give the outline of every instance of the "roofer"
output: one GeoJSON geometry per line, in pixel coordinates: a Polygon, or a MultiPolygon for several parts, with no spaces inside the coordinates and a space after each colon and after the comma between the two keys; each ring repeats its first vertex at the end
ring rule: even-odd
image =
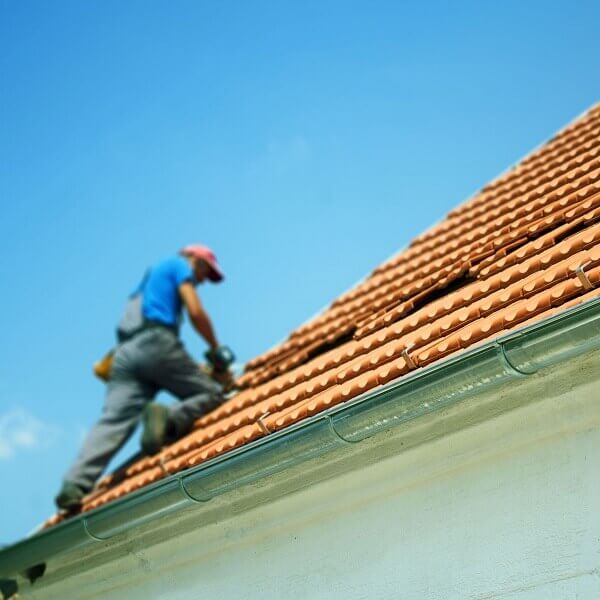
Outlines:
{"type": "Polygon", "coordinates": [[[178,335],[184,305],[195,329],[204,339],[210,348],[205,355],[216,371],[226,374],[234,356],[227,348],[220,346],[210,319],[200,303],[195,286],[207,280],[216,283],[222,281],[223,275],[213,252],[205,246],[191,245],[182,249],[178,256],[167,259],[150,268],[128,301],[126,311],[117,328],[118,343],[111,355],[110,375],[107,379],[107,392],[102,416],[88,434],[74,463],[65,476],[62,487],[55,500],[58,507],[65,510],[77,510],[84,495],[90,491],[110,460],[129,438],[141,418],[143,422],[142,449],[145,454],[155,454],[166,443],[185,435],[198,417],[210,411],[223,401],[221,385],[204,372],[183,347],[178,335]],[[151,401],[163,389],[171,393],[181,401],[171,408],[151,401]]]}

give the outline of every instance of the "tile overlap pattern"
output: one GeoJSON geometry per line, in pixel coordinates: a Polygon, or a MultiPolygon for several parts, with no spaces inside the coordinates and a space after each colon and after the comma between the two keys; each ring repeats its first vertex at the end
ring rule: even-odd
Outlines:
{"type": "Polygon", "coordinates": [[[600,106],[596,106],[461,206],[457,207],[440,223],[419,236],[404,250],[375,269],[364,281],[335,300],[327,310],[297,329],[281,344],[248,362],[238,382],[242,390],[213,412],[196,421],[193,432],[154,456],[143,458],[130,466],[123,481],[115,481],[112,474],[104,478],[82,507],[86,512],[167,476],[206,461],[350,399],[436,361],[600,295],[600,106]]]}

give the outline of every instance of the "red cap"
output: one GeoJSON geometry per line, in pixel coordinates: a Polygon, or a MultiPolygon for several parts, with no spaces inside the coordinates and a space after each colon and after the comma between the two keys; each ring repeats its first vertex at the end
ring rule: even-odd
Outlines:
{"type": "Polygon", "coordinates": [[[200,245],[188,245],[180,250],[180,255],[193,256],[202,259],[209,265],[210,269],[208,277],[211,281],[216,283],[221,281],[224,279],[224,275],[217,262],[214,252],[208,247],[200,245]]]}

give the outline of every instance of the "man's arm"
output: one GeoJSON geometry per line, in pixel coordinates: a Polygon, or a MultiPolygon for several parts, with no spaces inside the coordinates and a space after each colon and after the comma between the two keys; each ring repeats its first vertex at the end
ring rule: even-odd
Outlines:
{"type": "Polygon", "coordinates": [[[188,282],[184,282],[179,287],[179,294],[186,308],[192,323],[195,329],[206,341],[212,350],[219,346],[211,321],[208,315],[202,306],[200,300],[192,283],[188,282]]]}

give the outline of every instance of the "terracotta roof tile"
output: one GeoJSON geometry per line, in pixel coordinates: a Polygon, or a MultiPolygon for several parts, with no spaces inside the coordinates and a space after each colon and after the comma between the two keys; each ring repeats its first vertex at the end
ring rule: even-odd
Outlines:
{"type": "Polygon", "coordinates": [[[414,240],[405,250],[380,265],[365,280],[335,300],[326,310],[292,332],[287,340],[248,362],[238,382],[244,389],[196,423],[192,432],[155,456],[143,458],[130,466],[123,481],[106,476],[83,506],[88,511],[178,471],[197,465],[357,396],[456,353],[600,295],[600,107],[595,107],[455,210],[442,221],[414,240]]]}

